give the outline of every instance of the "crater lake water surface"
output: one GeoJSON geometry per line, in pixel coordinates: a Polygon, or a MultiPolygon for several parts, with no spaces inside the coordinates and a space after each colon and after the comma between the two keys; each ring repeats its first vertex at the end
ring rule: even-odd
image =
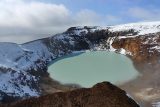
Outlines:
{"type": "Polygon", "coordinates": [[[84,87],[90,87],[95,84],[99,82],[108,81],[116,85],[124,83],[137,77],[139,74],[134,67],[131,60],[127,57],[123,55],[112,52],[102,51],[98,51],[96,52],[90,52],[82,53],[78,55],[73,54],[56,60],[49,66],[48,71],[53,79],[58,81],[64,84],[78,84],[84,87]]]}

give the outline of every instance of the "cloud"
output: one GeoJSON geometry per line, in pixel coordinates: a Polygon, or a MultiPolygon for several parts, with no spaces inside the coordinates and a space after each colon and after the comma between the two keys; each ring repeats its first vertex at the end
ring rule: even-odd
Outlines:
{"type": "Polygon", "coordinates": [[[21,43],[40,38],[45,37],[61,32],[65,31],[68,27],[74,26],[87,25],[101,25],[105,23],[108,24],[115,21],[118,19],[113,16],[109,16],[101,15],[93,11],[86,9],[84,9],[76,13],[74,13],[65,6],[62,4],[58,4],[48,3],[31,0],[0,0],[0,41],[13,42],[21,43]]]}
{"type": "Polygon", "coordinates": [[[69,15],[69,10],[63,5],[48,4],[39,2],[24,2],[24,0],[4,0],[0,1],[0,26],[17,27],[43,27],[55,25],[59,26],[63,23],[67,23],[65,21],[66,19],[69,15]]]}
{"type": "Polygon", "coordinates": [[[42,34],[46,34],[48,36],[47,34],[54,33],[52,34],[59,32],[59,30],[56,30],[60,27],[64,27],[61,25],[67,25],[68,23],[68,19],[70,14],[69,11],[64,5],[60,4],[61,5],[50,4],[39,2],[27,2],[24,0],[1,0],[0,3],[0,37],[1,37],[0,41],[9,41],[15,42],[19,41],[20,43],[28,41],[31,39],[35,39],[40,38],[45,36],[42,34]],[[13,40],[13,38],[17,38],[18,39],[17,41],[13,40]],[[26,39],[21,39],[24,38],[26,39]]]}
{"type": "Polygon", "coordinates": [[[139,7],[132,7],[134,8],[130,8],[128,12],[129,15],[135,18],[139,19],[143,21],[153,21],[160,20],[160,9],[147,9],[139,7]]]}

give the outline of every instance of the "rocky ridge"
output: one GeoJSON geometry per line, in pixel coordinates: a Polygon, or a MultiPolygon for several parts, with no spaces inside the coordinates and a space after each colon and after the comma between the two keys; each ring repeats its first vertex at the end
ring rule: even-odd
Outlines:
{"type": "Polygon", "coordinates": [[[6,107],[44,107],[139,107],[139,105],[126,95],[125,91],[124,91],[113,85],[107,82],[105,82],[97,84],[91,88],[86,89],[86,88],[79,89],[67,92],[61,92],[44,96],[43,96],[39,98],[33,98],[19,102],[8,105],[8,106],[6,104],[6,107]]]}

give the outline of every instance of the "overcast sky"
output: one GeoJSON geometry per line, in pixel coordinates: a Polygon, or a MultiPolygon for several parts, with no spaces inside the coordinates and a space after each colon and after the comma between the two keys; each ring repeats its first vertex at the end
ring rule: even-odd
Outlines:
{"type": "Polygon", "coordinates": [[[22,43],[33,40],[53,35],[57,33],[65,31],[68,27],[75,26],[94,25],[99,26],[103,26],[119,24],[125,23],[145,21],[155,21],[160,20],[160,0],[0,0],[0,42],[11,42],[22,43]]]}

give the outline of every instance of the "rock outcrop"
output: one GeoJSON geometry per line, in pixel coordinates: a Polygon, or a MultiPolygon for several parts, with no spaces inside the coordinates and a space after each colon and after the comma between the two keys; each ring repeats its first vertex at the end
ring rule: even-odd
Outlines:
{"type": "Polygon", "coordinates": [[[123,49],[126,51],[128,51],[133,55],[129,55],[130,57],[133,61],[136,66],[141,72],[148,71],[155,71],[159,69],[160,67],[160,62],[159,64],[160,56],[160,33],[156,33],[154,34],[140,35],[136,37],[129,38],[115,39],[112,45],[113,47],[114,48],[118,50],[123,49]],[[141,68],[147,68],[145,69],[139,69],[141,68]]]}
{"type": "Polygon", "coordinates": [[[33,98],[15,103],[4,107],[139,107],[139,105],[129,97],[127,96],[126,92],[111,84],[107,82],[102,82],[104,83],[99,83],[91,88],[84,88],[71,91],[67,92],[61,92],[44,96],[37,98],[33,98]]]}

